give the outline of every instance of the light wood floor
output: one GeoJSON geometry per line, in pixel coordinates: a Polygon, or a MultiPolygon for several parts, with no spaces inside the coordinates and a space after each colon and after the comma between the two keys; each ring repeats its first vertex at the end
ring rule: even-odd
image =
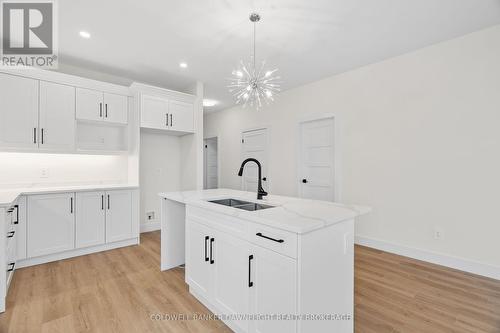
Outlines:
{"type": "MultiPolygon", "coordinates": [[[[0,315],[0,332],[51,332],[121,332],[231,332],[224,324],[218,321],[176,320],[151,320],[151,314],[173,314],[210,313],[197,300],[188,293],[184,280],[184,271],[180,269],[164,272],[159,272],[160,242],[159,231],[141,235],[141,245],[100,253],[17,270],[9,294],[6,313],[0,315]]],[[[500,282],[483,278],[363,247],[356,247],[355,332],[500,332],[500,282]]]]}

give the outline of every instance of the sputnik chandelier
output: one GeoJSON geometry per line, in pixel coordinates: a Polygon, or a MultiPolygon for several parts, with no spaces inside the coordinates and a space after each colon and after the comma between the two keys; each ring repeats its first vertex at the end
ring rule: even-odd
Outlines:
{"type": "Polygon", "coordinates": [[[237,105],[241,105],[245,107],[248,105],[259,109],[264,103],[268,104],[274,100],[274,96],[280,91],[280,77],[275,75],[278,69],[266,70],[264,60],[258,69],[256,65],[256,25],[260,20],[260,15],[256,13],[252,13],[249,18],[254,25],[253,57],[250,62],[246,64],[240,60],[240,68],[233,71],[228,87],[230,92],[234,97],[237,105]]]}

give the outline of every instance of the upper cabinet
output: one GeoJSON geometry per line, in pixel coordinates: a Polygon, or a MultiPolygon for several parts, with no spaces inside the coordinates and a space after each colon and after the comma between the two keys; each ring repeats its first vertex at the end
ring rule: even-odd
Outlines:
{"type": "Polygon", "coordinates": [[[40,81],[40,97],[39,120],[39,148],[46,150],[70,150],[74,149],[75,137],[75,88],[71,86],[63,85],[44,81],[40,81]]]}
{"type": "Polygon", "coordinates": [[[6,148],[33,149],[38,147],[38,80],[5,74],[0,73],[0,147],[6,148]]]}
{"type": "Polygon", "coordinates": [[[128,88],[71,76],[65,74],[32,70],[34,71],[18,72],[0,71],[0,150],[17,151],[38,151],[72,153],[123,153],[127,151],[130,129],[133,125],[138,126],[138,121],[133,117],[129,127],[129,92],[128,88]],[[82,86],[96,87],[96,89],[83,88],[82,86]]]}
{"type": "Polygon", "coordinates": [[[140,112],[140,123],[141,128],[148,129],[161,130],[168,134],[175,135],[182,135],[195,133],[195,127],[194,120],[196,95],[192,95],[137,83],[133,83],[131,87],[135,94],[140,112]]]}
{"type": "Polygon", "coordinates": [[[76,118],[80,120],[101,121],[119,124],[128,124],[128,105],[127,96],[105,93],[95,90],[81,88],[77,88],[76,95],[76,118]]]}

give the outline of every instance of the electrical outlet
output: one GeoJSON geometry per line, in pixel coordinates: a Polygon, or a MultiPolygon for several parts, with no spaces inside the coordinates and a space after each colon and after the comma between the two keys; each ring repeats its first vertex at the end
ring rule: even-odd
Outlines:
{"type": "Polygon", "coordinates": [[[49,169],[47,168],[42,168],[40,171],[40,178],[49,178],[49,169]]]}
{"type": "Polygon", "coordinates": [[[438,226],[435,226],[434,229],[434,239],[439,240],[441,240],[443,238],[443,234],[444,232],[442,228],[438,226]]]}
{"type": "Polygon", "coordinates": [[[146,220],[151,221],[149,220],[154,220],[155,218],[155,212],[147,212],[146,215],[146,220]]]}

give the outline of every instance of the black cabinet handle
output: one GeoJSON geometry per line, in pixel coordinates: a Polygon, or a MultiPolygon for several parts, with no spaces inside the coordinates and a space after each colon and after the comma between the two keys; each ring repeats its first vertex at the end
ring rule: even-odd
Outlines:
{"type": "Polygon", "coordinates": [[[256,233],[256,237],[257,236],[270,240],[274,241],[275,242],[282,243],[285,241],[282,239],[276,239],[266,236],[261,233],[256,233]]]}
{"type": "Polygon", "coordinates": [[[168,127],[169,126],[168,121],[168,115],[170,114],[166,113],[166,126],[168,127]]]}
{"type": "Polygon", "coordinates": [[[210,264],[214,264],[215,262],[215,260],[213,258],[213,244],[215,240],[216,239],[212,238],[210,240],[210,264]]]}
{"type": "Polygon", "coordinates": [[[14,208],[16,211],[16,221],[13,222],[13,224],[19,224],[19,206],[17,205],[15,205],[14,208]]]}
{"type": "Polygon", "coordinates": [[[35,126],[34,131],[34,141],[33,141],[35,145],[37,142],[37,137],[36,130],[37,130],[35,126]]]}
{"type": "Polygon", "coordinates": [[[101,195],[101,210],[104,210],[104,195],[101,195]]]}
{"type": "Polygon", "coordinates": [[[251,280],[251,262],[254,258],[254,256],[252,255],[249,256],[248,265],[248,284],[249,288],[253,287],[253,282],[251,280]]]}
{"type": "Polygon", "coordinates": [[[173,118],[171,113],[170,116],[170,126],[173,126],[173,118]]]}
{"type": "Polygon", "coordinates": [[[11,238],[15,235],[15,231],[11,231],[7,234],[7,238],[11,238]]]}
{"type": "Polygon", "coordinates": [[[110,208],[110,195],[107,195],[107,207],[108,205],[107,209],[109,210],[110,208]]]}
{"type": "Polygon", "coordinates": [[[308,182],[307,179],[302,179],[302,183],[304,183],[304,184],[308,182]]]}
{"type": "Polygon", "coordinates": [[[103,116],[102,103],[99,103],[99,117],[102,117],[103,116]]]}
{"type": "Polygon", "coordinates": [[[41,144],[44,144],[44,128],[42,128],[41,131],[41,144]]]}
{"type": "Polygon", "coordinates": [[[105,107],[105,116],[107,119],[108,115],[108,105],[106,102],[105,107]]]}
{"type": "Polygon", "coordinates": [[[71,197],[70,200],[70,213],[73,214],[73,197],[71,197]]]}
{"type": "Polygon", "coordinates": [[[8,269],[7,268],[7,272],[10,272],[14,270],[15,264],[16,263],[9,263],[8,265],[12,267],[8,269]]]}
{"type": "Polygon", "coordinates": [[[209,261],[208,252],[208,241],[210,237],[209,236],[205,236],[205,260],[206,262],[209,261]]]}

